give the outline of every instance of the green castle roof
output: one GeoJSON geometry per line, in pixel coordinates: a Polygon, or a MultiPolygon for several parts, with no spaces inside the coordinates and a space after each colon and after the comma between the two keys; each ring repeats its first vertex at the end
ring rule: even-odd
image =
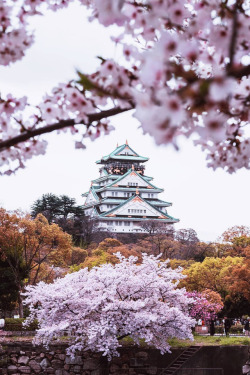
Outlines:
{"type": "Polygon", "coordinates": [[[144,162],[149,160],[149,158],[141,156],[137,153],[136,153],[127,143],[120,146],[117,146],[115,150],[109,154],[105,156],[104,156],[99,160],[95,162],[98,164],[102,164],[110,160],[130,161],[140,162],[144,162]],[[133,154],[134,155],[119,155],[125,148],[129,149],[133,154]]]}
{"type": "MultiPolygon", "coordinates": [[[[123,206],[127,203],[134,199],[136,196],[136,194],[134,194],[122,203],[116,207],[109,210],[104,213],[99,215],[101,217],[105,217],[111,213],[115,211],[123,206]]],[[[179,220],[180,219],[176,219],[165,213],[160,210],[154,206],[148,201],[147,200],[140,197],[141,200],[148,204],[154,209],[160,213],[158,214],[160,214],[166,217],[166,219],[170,219],[174,222],[178,222],[179,220]]]]}
{"type": "MultiPolygon", "coordinates": [[[[156,189],[162,191],[164,190],[159,188],[158,188],[147,180],[144,176],[136,172],[138,171],[131,169],[129,169],[126,173],[120,176],[118,176],[118,178],[109,184],[108,184],[104,186],[97,186],[99,187],[94,186],[95,189],[99,191],[98,192],[104,191],[108,188],[113,187],[114,184],[116,184],[131,173],[132,172],[133,172],[139,177],[143,179],[147,184],[151,186],[152,189],[156,189]]],[[[143,189],[143,187],[139,188],[138,186],[138,189],[143,189]]],[[[144,189],[145,189],[149,190],[145,187],[144,189]]],[[[136,188],[135,186],[134,188],[136,188]]],[[[129,189],[131,189],[130,187],[129,189]]]]}

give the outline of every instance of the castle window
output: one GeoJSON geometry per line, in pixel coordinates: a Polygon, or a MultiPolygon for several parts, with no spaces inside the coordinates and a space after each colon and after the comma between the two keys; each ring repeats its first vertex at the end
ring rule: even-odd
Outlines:
{"type": "Polygon", "coordinates": [[[130,209],[128,209],[128,213],[130,213],[130,209]]]}

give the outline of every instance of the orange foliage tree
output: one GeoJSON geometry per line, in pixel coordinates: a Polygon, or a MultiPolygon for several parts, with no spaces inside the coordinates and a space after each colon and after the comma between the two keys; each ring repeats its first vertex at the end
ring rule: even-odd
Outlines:
{"type": "Polygon", "coordinates": [[[236,293],[240,292],[250,303],[250,246],[249,246],[245,248],[245,258],[243,258],[243,262],[235,267],[232,267],[229,275],[227,279],[228,284],[229,288],[232,292],[236,293]]]}
{"type": "Polygon", "coordinates": [[[8,213],[5,209],[0,209],[0,257],[7,262],[13,275],[13,279],[19,291],[18,295],[19,315],[23,316],[22,290],[25,282],[31,284],[35,284],[46,270],[46,263],[57,266],[64,266],[71,256],[71,238],[68,234],[64,233],[58,225],[54,224],[49,224],[46,218],[40,214],[33,221],[29,215],[22,215],[18,213],[8,213]]]}

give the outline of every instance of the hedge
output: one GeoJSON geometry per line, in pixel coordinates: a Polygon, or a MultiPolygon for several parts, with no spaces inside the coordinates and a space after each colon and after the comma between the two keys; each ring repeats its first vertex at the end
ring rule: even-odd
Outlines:
{"type": "Polygon", "coordinates": [[[5,321],[4,331],[34,331],[38,329],[38,325],[37,321],[32,322],[29,326],[25,327],[24,327],[22,323],[26,320],[23,318],[6,318],[5,321]]]}
{"type": "MultiPolygon", "coordinates": [[[[234,334],[242,334],[243,332],[243,330],[244,326],[242,325],[238,325],[236,326],[231,326],[229,333],[234,334]]],[[[219,334],[223,334],[224,332],[224,326],[215,326],[215,333],[219,334]]]]}

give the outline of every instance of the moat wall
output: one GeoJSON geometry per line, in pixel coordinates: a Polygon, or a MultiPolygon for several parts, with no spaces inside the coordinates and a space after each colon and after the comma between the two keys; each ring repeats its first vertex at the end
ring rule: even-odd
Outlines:
{"type": "MultiPolygon", "coordinates": [[[[72,360],[65,353],[66,345],[51,345],[49,350],[39,347],[34,347],[31,343],[23,342],[2,343],[2,348],[0,351],[0,375],[19,375],[28,374],[33,375],[37,374],[44,375],[110,375],[161,375],[162,369],[167,368],[171,362],[183,352],[183,348],[178,349],[174,348],[171,354],[161,355],[158,350],[137,348],[130,347],[122,349],[120,358],[115,358],[109,363],[100,354],[86,353],[79,354],[72,360]]],[[[242,366],[247,362],[248,356],[248,346],[222,346],[206,347],[204,346],[192,357],[185,362],[180,370],[174,374],[179,375],[242,375],[242,366]]]]}

